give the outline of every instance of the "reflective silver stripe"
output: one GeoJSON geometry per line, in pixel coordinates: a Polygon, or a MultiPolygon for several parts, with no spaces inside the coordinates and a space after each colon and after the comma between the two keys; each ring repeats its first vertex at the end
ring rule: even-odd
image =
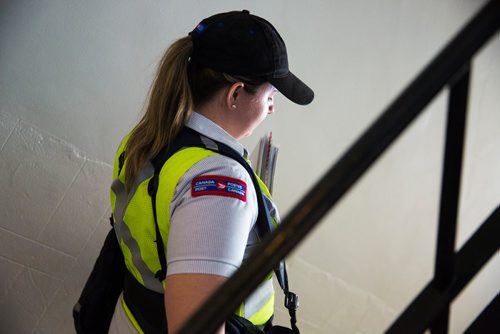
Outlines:
{"type": "Polygon", "coordinates": [[[268,301],[271,297],[274,292],[273,283],[273,279],[268,279],[255,290],[250,296],[250,297],[245,300],[244,305],[244,317],[248,319],[261,309],[268,301]]]}
{"type": "Polygon", "coordinates": [[[123,220],[124,211],[128,203],[127,195],[125,190],[125,186],[119,179],[115,179],[112,184],[111,188],[116,197],[115,204],[114,213],[113,211],[113,216],[117,224],[115,224],[115,228],[119,233],[121,228],[121,224],[123,220]]]}
{"type": "MultiPolygon", "coordinates": [[[[263,308],[265,304],[269,301],[274,292],[273,281],[272,279],[268,279],[259,286],[250,297],[245,300],[244,305],[244,317],[248,319],[263,308]]],[[[250,232],[245,251],[244,259],[247,259],[255,249],[260,244],[260,240],[256,224],[250,232]]],[[[266,203],[271,218],[279,225],[280,221],[277,209],[273,201],[262,191],[263,198],[266,203]]]]}
{"type": "Polygon", "coordinates": [[[129,249],[132,255],[132,261],[135,267],[139,272],[143,280],[145,287],[156,292],[163,293],[163,287],[160,281],[154,277],[154,275],[142,260],[139,246],[137,242],[131,235],[129,227],[124,223],[123,219],[126,208],[137,190],[138,185],[153,175],[154,169],[151,163],[148,163],[145,168],[141,172],[137,181],[129,194],[126,193],[124,184],[118,179],[114,180],[111,187],[116,196],[115,207],[113,215],[116,222],[115,226],[116,232],[123,240],[129,249]]]}
{"type": "Polygon", "coordinates": [[[148,162],[141,172],[137,180],[134,184],[130,192],[127,197],[124,185],[118,178],[113,181],[111,188],[115,194],[117,198],[115,203],[114,218],[123,222],[123,218],[125,210],[133,196],[134,196],[137,189],[138,185],[147,179],[153,176],[154,172],[154,168],[152,164],[148,162]],[[120,198],[120,201],[117,199],[120,198]]]}
{"type": "Polygon", "coordinates": [[[200,136],[202,142],[206,147],[208,149],[217,151],[219,150],[218,146],[214,141],[209,138],[204,136],[200,136]]]}
{"type": "MultiPolygon", "coordinates": [[[[269,279],[256,289],[252,295],[244,302],[244,314],[247,319],[254,315],[257,312],[268,302],[274,292],[273,280],[269,279]]],[[[244,260],[246,260],[260,244],[261,242],[258,231],[257,225],[254,225],[250,231],[244,255],[244,260]]],[[[261,192],[269,210],[270,215],[279,225],[279,218],[277,209],[273,201],[262,191],[261,192]]]]}
{"type": "Polygon", "coordinates": [[[269,210],[269,215],[270,213],[271,218],[275,220],[277,224],[280,224],[281,221],[280,220],[279,214],[276,206],[272,199],[271,199],[262,191],[263,198],[269,210]]]}

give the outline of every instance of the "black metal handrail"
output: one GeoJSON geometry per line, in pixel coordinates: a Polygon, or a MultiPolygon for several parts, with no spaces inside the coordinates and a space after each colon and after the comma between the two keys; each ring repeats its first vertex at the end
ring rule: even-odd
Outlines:
{"type": "MultiPolygon", "coordinates": [[[[441,314],[443,310],[447,309],[450,303],[490,258],[498,250],[500,234],[500,207],[498,207],[486,220],[474,234],[462,247],[455,256],[455,269],[454,278],[447,286],[439,286],[433,279],[420,293],[407,308],[389,328],[386,333],[392,334],[395,333],[421,333],[432,324],[435,323],[434,319],[441,314]]],[[[440,331],[445,324],[436,325],[440,331]]]]}
{"type": "MultiPolygon", "coordinates": [[[[500,0],[491,0],[479,12],[451,41],[364,133],[334,165],[290,211],[275,232],[265,238],[262,243],[254,253],[241,267],[196,313],[181,330],[180,334],[211,333],[223,322],[278,264],[291,250],[297,246],[325,215],[415,118],[419,115],[431,100],[448,84],[468,84],[468,65],[473,56],[494,34],[500,27],[500,0]],[[462,75],[457,79],[457,73],[462,75]],[[464,72],[467,78],[464,82],[464,72]]],[[[437,263],[446,262],[455,255],[450,249],[450,244],[454,246],[456,218],[451,217],[452,236],[447,236],[445,226],[438,243],[444,251],[439,253],[437,263]]],[[[442,271],[440,265],[435,275],[442,281],[442,288],[446,289],[449,278],[454,276],[456,270],[455,266],[442,271]]],[[[449,307],[449,303],[437,310],[440,314],[445,313],[441,318],[447,322],[446,305],[449,307]]],[[[450,219],[446,217],[440,217],[440,223],[449,223],[450,219]]],[[[457,199],[450,198],[449,205],[455,206],[457,199]]],[[[444,178],[457,173],[455,169],[451,174],[445,171],[444,178]]],[[[429,319],[424,325],[424,329],[431,326],[429,319]]],[[[445,188],[446,181],[443,181],[443,191],[448,192],[445,188]]],[[[462,142],[459,146],[461,161],[462,142]]],[[[435,328],[444,327],[437,322],[435,328]]],[[[497,219],[493,224],[499,224],[497,219]]]]}

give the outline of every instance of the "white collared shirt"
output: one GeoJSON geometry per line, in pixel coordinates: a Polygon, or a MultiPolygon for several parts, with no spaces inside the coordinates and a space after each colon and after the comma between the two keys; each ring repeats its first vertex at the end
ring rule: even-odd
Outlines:
{"type": "MultiPolygon", "coordinates": [[[[244,258],[255,244],[255,231],[254,227],[258,214],[258,206],[254,187],[248,172],[235,160],[219,154],[215,154],[204,159],[192,166],[180,180],[176,188],[170,207],[170,228],[167,247],[167,275],[182,273],[211,274],[227,277],[231,276],[239,267],[244,258]],[[193,197],[191,192],[192,180],[201,176],[213,175],[240,180],[246,184],[246,201],[232,197],[213,195],[206,195],[198,197],[193,197]]],[[[243,145],[212,121],[200,114],[194,112],[192,116],[186,125],[207,137],[225,144],[244,156],[246,152],[243,145]]]]}

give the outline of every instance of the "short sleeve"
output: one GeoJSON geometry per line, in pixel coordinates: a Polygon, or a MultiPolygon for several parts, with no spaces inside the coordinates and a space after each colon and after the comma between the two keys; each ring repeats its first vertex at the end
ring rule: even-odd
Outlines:
{"type": "Polygon", "coordinates": [[[179,181],[170,206],[170,228],[167,249],[167,275],[182,273],[211,274],[227,277],[231,276],[241,264],[250,232],[257,218],[258,210],[255,188],[248,173],[236,160],[217,154],[208,157],[195,164],[179,181]]]}

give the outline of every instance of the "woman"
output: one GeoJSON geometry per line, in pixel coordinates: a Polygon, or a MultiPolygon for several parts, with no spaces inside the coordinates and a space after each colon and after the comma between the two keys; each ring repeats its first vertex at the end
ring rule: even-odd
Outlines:
{"type": "MultiPolygon", "coordinates": [[[[256,224],[258,215],[257,192],[265,191],[255,186],[249,173],[239,161],[217,152],[220,147],[226,147],[240,157],[246,158],[247,152],[237,140],[249,135],[274,109],[274,97],[278,91],[294,102],[303,105],[312,102],[313,92],[289,71],[285,44],[271,23],[246,11],[217,14],[202,21],[189,35],[172,44],[161,61],[150,94],[148,107],[141,121],[123,141],[116,156],[111,198],[115,228],[128,271],[124,292],[117,304],[109,333],[158,332],[165,331],[168,322],[168,333],[175,333],[217,287],[235,272],[259,240],[256,224]],[[188,143],[192,138],[199,140],[201,148],[188,143]],[[162,257],[166,257],[166,269],[162,263],[162,257]],[[159,164],[159,156],[167,157],[159,164]]],[[[268,277],[235,313],[261,328],[269,324],[272,317],[274,296],[272,281],[268,277]]],[[[224,333],[224,325],[219,332],[224,333]]]]}

